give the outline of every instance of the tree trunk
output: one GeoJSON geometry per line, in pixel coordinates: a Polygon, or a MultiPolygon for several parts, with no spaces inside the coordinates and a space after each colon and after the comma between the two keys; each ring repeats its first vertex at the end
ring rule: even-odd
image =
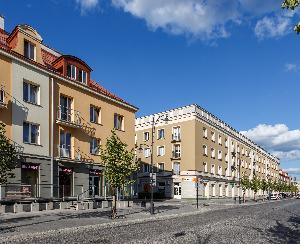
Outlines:
{"type": "Polygon", "coordinates": [[[114,188],[113,203],[112,209],[112,213],[111,218],[114,219],[117,217],[117,188],[114,188]]]}
{"type": "Polygon", "coordinates": [[[256,192],[254,190],[254,201],[256,201],[256,192]]]}
{"type": "Polygon", "coordinates": [[[243,191],[243,203],[245,203],[245,191],[243,191]]]}

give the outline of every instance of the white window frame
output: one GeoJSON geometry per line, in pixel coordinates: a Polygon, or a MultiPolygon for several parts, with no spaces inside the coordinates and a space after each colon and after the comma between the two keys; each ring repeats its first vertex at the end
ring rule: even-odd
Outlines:
{"type": "Polygon", "coordinates": [[[40,86],[36,84],[30,82],[26,80],[23,80],[23,101],[27,103],[29,103],[35,105],[40,105],[40,86]],[[32,102],[31,101],[31,89],[33,89],[33,87],[37,89],[36,92],[36,103],[32,102]],[[27,84],[27,96],[28,100],[25,100],[24,93],[24,84],[27,84]]]}
{"type": "Polygon", "coordinates": [[[181,158],[181,144],[176,144],[174,145],[173,146],[173,150],[174,158],[180,158],[181,158]],[[179,150],[177,152],[177,157],[176,156],[176,150],[175,150],[178,146],[179,150]]]}
{"type": "Polygon", "coordinates": [[[215,158],[215,149],[213,148],[211,148],[211,157],[214,158],[215,158]]]}
{"type": "Polygon", "coordinates": [[[87,72],[83,70],[79,70],[79,71],[81,75],[81,80],[79,80],[79,82],[86,85],[87,83],[87,72]],[[83,80],[83,77],[85,77],[85,80],[83,80]],[[85,76],[82,75],[85,74],[85,76]]]}
{"type": "Polygon", "coordinates": [[[91,117],[91,111],[92,111],[92,118],[91,118],[90,119],[91,124],[92,123],[101,124],[101,108],[97,107],[93,105],[90,105],[90,117],[91,117]],[[96,114],[97,114],[96,110],[100,111],[98,112],[97,121],[94,121],[95,115],[96,114]]]}
{"type": "Polygon", "coordinates": [[[218,135],[218,144],[221,145],[222,145],[222,136],[220,135],[218,135]]]}
{"type": "Polygon", "coordinates": [[[26,144],[36,145],[40,145],[40,124],[35,123],[26,121],[24,121],[23,124],[23,134],[24,132],[24,123],[27,123],[29,125],[28,136],[28,142],[25,142],[24,139],[24,135],[23,138],[23,143],[26,144]],[[36,137],[37,142],[31,142],[31,134],[32,126],[37,126],[37,139],[36,137]]]}
{"type": "Polygon", "coordinates": [[[211,131],[211,139],[214,143],[215,141],[215,137],[216,133],[213,131],[211,131]]]}
{"type": "Polygon", "coordinates": [[[101,143],[101,139],[93,137],[92,139],[91,137],[90,146],[90,154],[95,155],[100,155],[100,149],[101,143]],[[97,147],[95,149],[95,145],[94,141],[96,141],[96,143],[97,147]],[[93,147],[91,151],[91,148],[91,144],[93,144],[93,147]],[[95,151],[96,150],[98,151],[95,151]]]}
{"type": "Polygon", "coordinates": [[[206,138],[207,140],[207,130],[208,132],[207,128],[203,127],[203,138],[206,138]]]}
{"type": "Polygon", "coordinates": [[[67,64],[67,74],[68,78],[75,80],[77,79],[77,67],[75,65],[71,64],[67,64]],[[70,66],[70,76],[68,76],[68,66],[70,66]],[[72,76],[74,75],[74,77],[72,76]],[[74,70],[73,69],[74,67],[74,70]],[[73,73],[74,71],[74,74],[73,73]]]}
{"type": "Polygon", "coordinates": [[[30,59],[36,61],[36,45],[33,43],[25,39],[24,40],[24,55],[25,57],[30,59]],[[33,53],[34,57],[32,58],[31,56],[30,58],[31,50],[33,47],[33,53]],[[27,53],[25,53],[25,47],[26,43],[28,44],[27,49],[27,53]]]}
{"type": "Polygon", "coordinates": [[[151,152],[150,148],[145,148],[144,151],[144,156],[145,158],[149,158],[151,156],[151,152]]]}
{"type": "Polygon", "coordinates": [[[178,141],[181,140],[181,127],[179,126],[174,126],[176,127],[172,127],[172,140],[178,141]]]}
{"type": "Polygon", "coordinates": [[[165,129],[163,128],[159,129],[157,131],[157,139],[160,140],[165,138],[165,129]],[[164,136],[160,137],[160,132],[163,131],[163,135],[164,136]]]}
{"type": "Polygon", "coordinates": [[[157,146],[157,156],[164,156],[165,154],[165,146],[157,146]],[[162,148],[162,152],[160,151],[162,148]]]}
{"type": "Polygon", "coordinates": [[[173,162],[172,165],[172,169],[174,174],[176,175],[180,175],[181,167],[181,166],[180,162],[173,162]],[[179,171],[177,172],[175,171],[174,166],[175,165],[179,165],[179,171]]]}
{"type": "Polygon", "coordinates": [[[163,162],[161,162],[157,164],[157,167],[158,171],[162,171],[160,172],[165,171],[165,163],[163,162]],[[163,165],[163,169],[160,168],[161,165],[163,165]]]}
{"type": "Polygon", "coordinates": [[[150,139],[150,132],[147,131],[143,133],[143,140],[145,141],[149,141],[150,139]],[[147,134],[147,138],[146,136],[147,134]]]}
{"type": "Polygon", "coordinates": [[[124,116],[117,113],[114,113],[114,129],[122,131],[124,131],[124,126],[125,128],[124,124],[124,120],[125,120],[124,116]],[[118,124],[119,126],[119,118],[122,118],[120,128],[119,128],[118,124]],[[117,125],[115,124],[116,122],[116,116],[117,118],[117,125]]]}
{"type": "Polygon", "coordinates": [[[208,156],[208,150],[206,145],[203,145],[203,152],[204,150],[203,154],[204,156],[208,156]]]}
{"type": "Polygon", "coordinates": [[[221,175],[222,175],[222,166],[218,166],[218,174],[221,175]]]}
{"type": "Polygon", "coordinates": [[[145,173],[149,173],[150,171],[150,165],[145,163],[143,165],[143,172],[145,173]]]}
{"type": "Polygon", "coordinates": [[[205,171],[207,174],[208,170],[208,164],[205,162],[203,162],[204,169],[204,173],[205,171]]]}
{"type": "Polygon", "coordinates": [[[222,160],[222,151],[220,150],[218,150],[218,159],[221,160],[222,160]]]}
{"type": "Polygon", "coordinates": [[[215,176],[215,165],[213,164],[211,164],[211,174],[214,174],[215,176]]]}

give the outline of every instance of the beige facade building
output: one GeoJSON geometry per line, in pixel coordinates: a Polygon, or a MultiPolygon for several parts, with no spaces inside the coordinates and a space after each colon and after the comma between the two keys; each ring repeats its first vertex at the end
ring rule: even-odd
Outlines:
{"type": "MultiPolygon", "coordinates": [[[[200,182],[198,190],[200,197],[206,198],[233,197],[240,196],[242,192],[239,182],[240,178],[245,174],[251,178],[255,175],[261,179],[274,180],[279,180],[279,159],[270,154],[227,124],[197,105],[191,105],[147,116],[136,119],[136,143],[137,147],[143,146],[143,151],[138,154],[143,163],[138,178],[137,185],[140,195],[148,194],[150,190],[149,177],[150,167],[152,132],[153,121],[157,121],[155,125],[154,137],[153,158],[157,180],[156,181],[155,193],[157,197],[184,198],[194,198],[196,195],[196,181],[200,182]],[[166,123],[163,117],[168,117],[168,122],[166,123]]],[[[252,194],[249,190],[246,194],[249,196],[252,194]]]]}

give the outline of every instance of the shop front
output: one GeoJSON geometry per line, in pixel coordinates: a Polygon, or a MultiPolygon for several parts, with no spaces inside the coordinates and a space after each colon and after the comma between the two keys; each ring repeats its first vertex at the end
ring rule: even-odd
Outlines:
{"type": "Polygon", "coordinates": [[[73,195],[73,168],[70,168],[59,166],[59,196],[60,198],[69,197],[73,195]]]}
{"type": "Polygon", "coordinates": [[[39,164],[29,163],[22,163],[21,166],[21,187],[20,191],[27,197],[35,197],[33,198],[39,197],[39,174],[40,166],[39,164]]]}
{"type": "Polygon", "coordinates": [[[103,178],[102,171],[100,170],[95,169],[91,169],[89,173],[89,193],[90,197],[98,197],[103,195],[103,178]]]}

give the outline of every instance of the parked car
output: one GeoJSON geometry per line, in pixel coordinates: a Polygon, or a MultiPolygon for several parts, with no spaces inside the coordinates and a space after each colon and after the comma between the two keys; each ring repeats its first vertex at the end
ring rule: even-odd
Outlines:
{"type": "Polygon", "coordinates": [[[278,193],[271,193],[270,198],[272,200],[276,200],[280,199],[280,197],[278,193]]]}
{"type": "Polygon", "coordinates": [[[296,199],[300,199],[300,194],[299,192],[296,196],[296,199]]]}

